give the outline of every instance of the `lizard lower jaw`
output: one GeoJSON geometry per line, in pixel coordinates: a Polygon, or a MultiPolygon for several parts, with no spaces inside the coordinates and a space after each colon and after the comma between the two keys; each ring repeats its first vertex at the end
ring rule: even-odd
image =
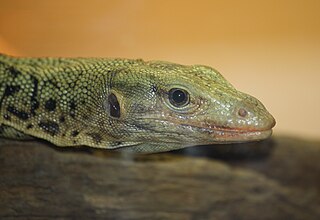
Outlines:
{"type": "Polygon", "coordinates": [[[267,138],[271,136],[272,132],[272,128],[273,126],[274,125],[263,128],[256,128],[242,127],[244,128],[236,127],[235,128],[229,127],[215,126],[207,127],[203,126],[193,125],[180,124],[180,126],[184,127],[188,127],[195,131],[199,132],[200,133],[209,134],[209,137],[212,138],[213,142],[219,142],[228,143],[252,141],[262,140],[267,138]]]}
{"type": "Polygon", "coordinates": [[[272,132],[272,128],[261,130],[255,129],[257,130],[250,129],[238,128],[216,127],[210,128],[194,126],[189,126],[191,129],[203,134],[203,138],[205,143],[198,143],[201,144],[220,144],[239,143],[246,142],[263,140],[266,139],[271,136],[272,132]]]}
{"type": "Polygon", "coordinates": [[[222,130],[216,130],[214,133],[214,138],[213,142],[218,143],[238,143],[252,141],[257,141],[266,139],[271,136],[272,132],[272,128],[268,130],[256,131],[241,131],[241,132],[234,130],[226,130],[220,131],[222,130]]]}
{"type": "MultiPolygon", "coordinates": [[[[191,124],[183,123],[180,121],[173,120],[153,118],[148,118],[150,124],[156,121],[168,127],[172,127],[172,132],[166,136],[166,140],[164,142],[176,143],[181,144],[185,146],[189,145],[190,146],[198,145],[215,144],[241,143],[244,142],[257,141],[266,139],[271,136],[272,132],[272,126],[264,128],[259,129],[251,128],[236,128],[217,126],[205,126],[202,124],[197,124],[195,123],[191,124]]],[[[158,131],[163,135],[163,131],[158,131]]],[[[145,123],[147,120],[145,117],[144,119],[145,123]]]]}

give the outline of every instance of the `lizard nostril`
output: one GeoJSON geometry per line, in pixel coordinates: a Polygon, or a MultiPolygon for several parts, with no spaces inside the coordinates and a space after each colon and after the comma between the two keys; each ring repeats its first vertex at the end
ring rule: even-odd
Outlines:
{"type": "Polygon", "coordinates": [[[241,108],[238,110],[238,115],[242,117],[246,117],[248,114],[248,113],[245,109],[241,108]]]}

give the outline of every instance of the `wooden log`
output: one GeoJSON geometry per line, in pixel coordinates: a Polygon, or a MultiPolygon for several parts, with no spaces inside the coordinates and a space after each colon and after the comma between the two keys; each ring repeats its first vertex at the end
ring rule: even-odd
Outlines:
{"type": "Polygon", "coordinates": [[[248,158],[222,160],[220,156],[226,154],[233,154],[238,145],[222,146],[198,147],[172,153],[137,156],[90,149],[60,149],[43,142],[24,142],[0,140],[0,219],[127,219],[262,219],[319,219],[320,213],[320,176],[320,143],[297,140],[292,138],[276,137],[273,141],[264,143],[262,148],[273,150],[269,152],[250,144],[238,146],[243,148],[248,147],[255,152],[248,158]],[[263,157],[260,152],[267,152],[263,157]]]}

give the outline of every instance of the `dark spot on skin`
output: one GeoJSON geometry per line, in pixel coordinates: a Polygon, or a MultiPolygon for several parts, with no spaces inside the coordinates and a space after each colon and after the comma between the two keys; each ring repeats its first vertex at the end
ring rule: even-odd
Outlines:
{"type": "Polygon", "coordinates": [[[31,97],[31,115],[35,115],[35,110],[39,108],[39,103],[36,98],[37,98],[38,88],[38,81],[34,76],[30,75],[30,77],[33,83],[33,91],[31,97]]]}
{"type": "Polygon", "coordinates": [[[154,94],[155,93],[159,90],[158,89],[156,85],[152,85],[151,90],[154,94]]]}
{"type": "Polygon", "coordinates": [[[45,109],[51,112],[51,111],[55,111],[56,107],[56,101],[53,99],[52,98],[48,99],[45,103],[45,109]]]}
{"type": "Polygon", "coordinates": [[[8,114],[4,114],[3,117],[4,119],[10,121],[11,119],[11,118],[8,114]]]}
{"type": "Polygon", "coordinates": [[[26,128],[29,129],[33,128],[33,125],[32,124],[28,124],[26,128]]]}
{"type": "MultiPolygon", "coordinates": [[[[13,88],[8,88],[9,86],[7,86],[7,87],[4,93],[0,99],[0,108],[1,108],[3,100],[5,96],[12,95],[13,93],[17,92],[16,89],[18,86],[10,86],[12,87],[13,88]]],[[[13,78],[14,78],[21,74],[21,72],[17,70],[12,66],[8,67],[7,67],[5,71],[9,73],[7,74],[11,74],[13,78]]],[[[5,66],[9,66],[5,63],[0,61],[0,63],[4,65],[5,66]]],[[[4,83],[4,82],[5,81],[1,82],[4,83]]]]}
{"type": "Polygon", "coordinates": [[[35,110],[39,108],[39,102],[38,101],[34,99],[35,100],[31,100],[31,113],[32,115],[36,115],[35,112],[35,110]]]}
{"type": "Polygon", "coordinates": [[[97,145],[98,144],[101,143],[102,139],[101,135],[97,133],[88,133],[88,137],[89,135],[97,145]]]}
{"type": "Polygon", "coordinates": [[[19,91],[20,90],[20,86],[15,86],[7,85],[5,90],[0,100],[0,109],[2,105],[2,103],[5,97],[13,95],[19,91]]]}
{"type": "Polygon", "coordinates": [[[7,69],[8,71],[14,78],[22,74],[21,73],[21,72],[13,67],[14,66],[11,66],[7,69]]]}
{"type": "Polygon", "coordinates": [[[74,100],[70,101],[70,108],[71,110],[75,110],[76,109],[76,105],[74,101],[72,101],[74,100]]]}
{"type": "Polygon", "coordinates": [[[75,118],[76,102],[75,104],[74,100],[71,100],[70,103],[69,108],[70,106],[70,116],[73,118],[75,118]]]}
{"type": "Polygon", "coordinates": [[[59,122],[62,123],[64,123],[65,122],[65,118],[62,114],[59,118],[59,122]]]}
{"type": "Polygon", "coordinates": [[[73,142],[73,144],[76,144],[77,143],[74,139],[73,142]]]}
{"type": "Polygon", "coordinates": [[[13,86],[7,85],[4,93],[4,96],[9,96],[13,95],[18,92],[19,92],[20,88],[20,86],[13,86]]]}
{"type": "Polygon", "coordinates": [[[50,121],[42,121],[38,124],[39,126],[39,127],[43,129],[43,131],[51,135],[52,136],[54,136],[58,134],[60,129],[59,130],[59,126],[56,122],[50,121]]]}
{"type": "Polygon", "coordinates": [[[108,97],[108,108],[110,116],[114,117],[115,118],[120,118],[120,106],[117,98],[112,92],[108,97]]]}
{"type": "Polygon", "coordinates": [[[79,133],[79,131],[75,130],[73,132],[72,130],[71,136],[76,137],[79,133]]]}
{"type": "Polygon", "coordinates": [[[7,109],[7,111],[11,113],[17,117],[22,120],[26,120],[30,118],[30,116],[27,112],[21,111],[20,111],[13,106],[8,106],[7,109]]]}

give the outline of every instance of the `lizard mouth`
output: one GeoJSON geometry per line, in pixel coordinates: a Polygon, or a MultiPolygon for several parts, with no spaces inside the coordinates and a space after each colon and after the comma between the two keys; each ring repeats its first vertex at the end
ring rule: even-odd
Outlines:
{"type": "MultiPolygon", "coordinates": [[[[266,139],[271,136],[273,124],[268,127],[263,128],[241,127],[230,127],[224,126],[210,125],[211,123],[202,124],[196,123],[183,123],[184,121],[177,120],[149,118],[147,120],[152,122],[157,121],[163,125],[166,124],[165,127],[175,127],[175,129],[171,131],[166,130],[166,131],[163,130],[159,133],[166,134],[166,138],[172,140],[173,142],[186,143],[190,144],[190,146],[196,145],[217,144],[242,143],[243,142],[257,141],[266,139]]],[[[143,119],[146,121],[146,118],[143,119]]]]}
{"type": "Polygon", "coordinates": [[[210,143],[238,143],[252,141],[257,141],[261,140],[266,139],[271,136],[272,132],[272,128],[261,129],[243,128],[235,128],[218,126],[210,127],[206,127],[194,125],[186,125],[182,124],[181,126],[186,126],[190,128],[190,129],[197,130],[201,133],[207,134],[211,137],[207,141],[210,143]]]}
{"type": "Polygon", "coordinates": [[[216,132],[215,139],[220,142],[229,143],[238,143],[250,141],[257,141],[266,139],[271,136],[272,132],[272,129],[264,130],[258,130],[254,131],[252,130],[248,131],[233,129],[228,130],[226,129],[224,130],[216,130],[216,132]]]}

